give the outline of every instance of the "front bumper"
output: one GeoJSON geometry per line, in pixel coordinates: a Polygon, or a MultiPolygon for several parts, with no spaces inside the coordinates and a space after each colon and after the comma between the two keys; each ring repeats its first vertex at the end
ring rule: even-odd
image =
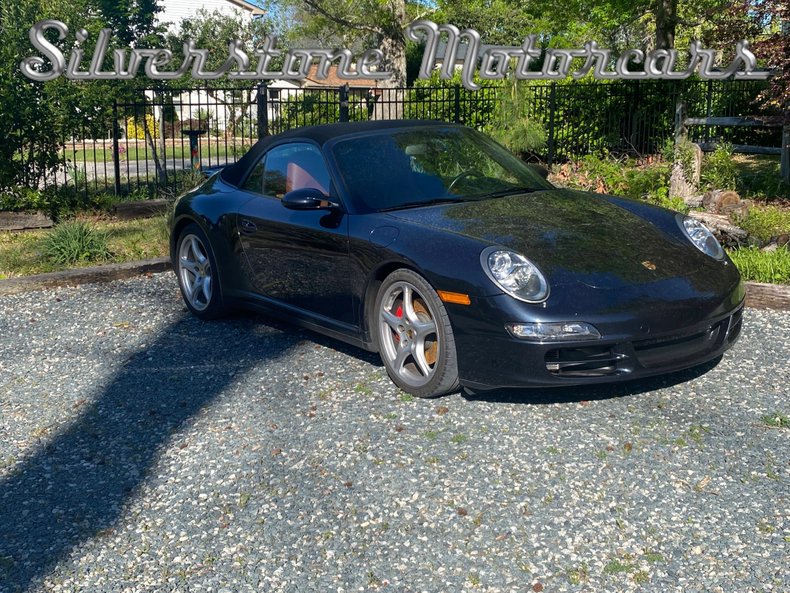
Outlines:
{"type": "MultiPolygon", "coordinates": [[[[703,364],[718,357],[734,344],[741,331],[743,308],[743,289],[739,288],[708,311],[693,308],[682,315],[652,310],[650,314],[581,316],[577,319],[590,322],[602,331],[602,338],[597,340],[544,343],[533,343],[509,336],[500,318],[495,324],[503,329],[491,331],[490,317],[484,327],[480,319],[470,325],[468,318],[454,319],[461,385],[474,389],[542,387],[607,383],[641,378],[678,371],[703,364]]],[[[480,299],[477,304],[495,311],[498,306],[489,299],[480,299]]]]}

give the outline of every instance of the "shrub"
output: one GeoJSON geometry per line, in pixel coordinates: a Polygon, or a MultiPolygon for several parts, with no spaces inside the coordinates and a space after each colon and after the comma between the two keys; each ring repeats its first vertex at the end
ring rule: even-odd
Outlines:
{"type": "Polygon", "coordinates": [[[52,199],[52,192],[35,190],[27,187],[14,187],[0,193],[0,211],[14,211],[37,210],[50,211],[52,199]]]}
{"type": "MultiPolygon", "coordinates": [[[[130,139],[145,140],[145,128],[143,127],[142,118],[138,116],[139,117],[131,117],[127,118],[125,132],[126,137],[130,139]]],[[[159,138],[159,128],[153,114],[147,113],[145,116],[145,126],[148,130],[150,136],[155,139],[159,138]]]]}
{"type": "Polygon", "coordinates": [[[485,132],[504,145],[512,152],[518,155],[523,155],[536,152],[546,146],[547,136],[545,129],[538,119],[528,116],[532,95],[527,86],[515,80],[498,91],[498,97],[500,108],[493,121],[485,127],[485,132]]]}
{"type": "Polygon", "coordinates": [[[732,148],[730,145],[720,144],[713,153],[709,155],[704,159],[701,173],[701,182],[709,189],[718,189],[735,190],[737,183],[737,169],[736,164],[732,157],[732,148]]]}
{"type": "Polygon", "coordinates": [[[59,224],[43,239],[42,252],[47,259],[56,265],[72,265],[79,262],[98,261],[111,257],[108,246],[108,238],[106,233],[95,229],[85,221],[73,221],[59,224]]]}

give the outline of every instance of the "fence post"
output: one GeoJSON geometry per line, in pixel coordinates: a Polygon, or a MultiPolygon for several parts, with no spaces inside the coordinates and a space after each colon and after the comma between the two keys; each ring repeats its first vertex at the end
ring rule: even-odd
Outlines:
{"type": "Polygon", "coordinates": [[[549,120],[547,165],[551,168],[555,154],[555,121],[556,99],[556,82],[552,81],[550,86],[549,109],[549,120]]]}
{"type": "Polygon", "coordinates": [[[258,84],[256,100],[257,106],[257,115],[258,137],[260,139],[268,135],[268,129],[269,125],[268,118],[268,88],[265,82],[258,84]]]}
{"type": "Polygon", "coordinates": [[[112,129],[113,145],[114,185],[115,196],[119,197],[121,193],[120,151],[119,146],[120,131],[117,99],[113,99],[113,129],[112,129]]]}
{"type": "Polygon", "coordinates": [[[460,97],[461,87],[458,83],[454,87],[454,123],[459,124],[461,123],[460,102],[460,97]]]}
{"type": "Polygon", "coordinates": [[[339,89],[339,122],[349,122],[349,84],[344,84],[339,89]]]}

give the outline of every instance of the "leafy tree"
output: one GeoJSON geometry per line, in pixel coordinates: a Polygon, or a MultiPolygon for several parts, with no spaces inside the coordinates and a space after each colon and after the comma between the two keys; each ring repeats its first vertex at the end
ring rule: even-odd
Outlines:
{"type": "Polygon", "coordinates": [[[290,31],[290,40],[321,40],[324,46],[328,45],[327,41],[345,47],[349,46],[358,49],[379,47],[385,56],[380,69],[392,72],[394,76],[388,81],[383,81],[386,86],[403,87],[407,81],[407,45],[403,28],[417,18],[422,18],[433,11],[433,0],[283,0],[283,5],[287,7],[287,17],[296,24],[290,31]]]}
{"type": "MultiPolygon", "coordinates": [[[[107,0],[16,0],[0,3],[0,89],[0,138],[0,190],[23,186],[37,189],[52,172],[65,165],[60,153],[64,139],[71,136],[98,135],[105,133],[112,119],[112,99],[132,97],[136,87],[131,81],[104,81],[74,82],[63,77],[43,83],[29,80],[21,72],[19,66],[22,59],[35,53],[28,38],[30,27],[44,18],[61,20],[69,27],[69,36],[58,44],[64,54],[68,54],[75,43],[75,31],[82,27],[89,31],[88,54],[102,27],[110,27],[120,35],[112,42],[125,48],[127,43],[142,43],[156,37],[155,21],[156,7],[154,0],[124,0],[118,2],[107,0]]],[[[58,42],[54,36],[50,35],[51,42],[58,42]]]]}
{"type": "MultiPolygon", "coordinates": [[[[168,34],[167,43],[174,55],[174,63],[179,64],[183,61],[183,46],[186,41],[193,40],[196,47],[210,51],[205,69],[218,70],[227,59],[229,42],[236,40],[242,41],[242,48],[254,63],[255,57],[254,52],[265,36],[272,31],[273,25],[268,19],[255,18],[250,21],[244,20],[241,16],[227,14],[216,10],[212,12],[200,9],[191,17],[181,21],[177,30],[168,34]]],[[[186,76],[159,87],[163,90],[178,88],[203,88],[217,104],[223,105],[227,116],[227,132],[234,134],[249,117],[249,113],[252,103],[252,83],[248,81],[234,81],[225,77],[215,80],[197,80],[186,76]]]]}

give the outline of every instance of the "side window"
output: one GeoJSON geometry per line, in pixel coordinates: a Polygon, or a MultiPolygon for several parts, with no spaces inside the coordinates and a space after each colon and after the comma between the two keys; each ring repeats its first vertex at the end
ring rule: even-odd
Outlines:
{"type": "Polygon", "coordinates": [[[264,156],[255,166],[249,175],[242,189],[259,194],[263,193],[264,163],[266,157],[264,156]]]}
{"type": "MultiPolygon", "coordinates": [[[[330,185],[330,177],[320,150],[315,145],[304,143],[292,143],[275,147],[268,152],[263,163],[263,194],[281,199],[288,192],[299,189],[311,188],[320,190],[328,196],[330,185]]],[[[255,174],[254,170],[251,177],[255,174]]]]}

